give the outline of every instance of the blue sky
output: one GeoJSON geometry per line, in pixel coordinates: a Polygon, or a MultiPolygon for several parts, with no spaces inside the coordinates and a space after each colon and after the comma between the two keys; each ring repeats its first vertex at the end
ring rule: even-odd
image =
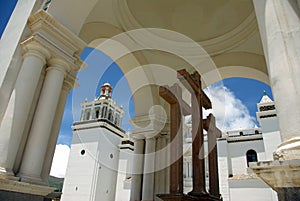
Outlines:
{"type": "MultiPolygon", "coordinates": [[[[99,94],[99,86],[105,82],[109,82],[114,86],[117,84],[122,87],[113,94],[113,99],[115,99],[117,103],[124,106],[126,112],[123,123],[123,128],[127,130],[132,128],[128,122],[128,118],[133,115],[133,102],[131,99],[131,93],[127,82],[121,79],[123,74],[117,65],[106,55],[99,51],[94,51],[90,48],[86,48],[80,57],[89,65],[86,69],[78,73],[80,87],[72,90],[68,97],[61,127],[60,135],[57,143],[70,145],[72,136],[71,126],[74,120],[78,120],[80,114],[73,111],[79,109],[80,104],[86,96],[90,101],[99,94]]],[[[238,100],[233,103],[238,104],[242,103],[248,111],[249,115],[253,118],[256,125],[259,125],[255,118],[256,114],[256,103],[260,101],[265,89],[267,93],[273,100],[270,87],[267,85],[258,81],[244,78],[231,78],[223,80],[223,84],[229,94],[236,100],[238,100]]],[[[12,0],[8,1],[0,0],[0,36],[2,36],[3,31],[17,1],[18,0],[12,0]]],[[[221,83],[217,83],[212,86],[216,86],[221,83]]],[[[242,115],[244,116],[245,111],[242,115]]]]}
{"type": "Polygon", "coordinates": [[[7,23],[16,4],[17,0],[0,0],[0,37],[1,39],[2,34],[7,23]]]}

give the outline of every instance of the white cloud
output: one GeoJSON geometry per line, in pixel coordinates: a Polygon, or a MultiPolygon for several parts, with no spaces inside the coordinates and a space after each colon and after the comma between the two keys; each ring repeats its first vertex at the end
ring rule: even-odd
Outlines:
{"type": "MultiPolygon", "coordinates": [[[[232,130],[252,128],[256,127],[255,122],[255,118],[250,115],[248,110],[246,106],[239,99],[235,97],[234,93],[224,86],[220,84],[216,84],[207,88],[205,91],[211,100],[213,105],[213,110],[212,112],[216,118],[217,125],[220,129],[224,131],[228,130],[232,130]]],[[[209,112],[205,112],[205,115],[208,115],[209,112]]]]}
{"type": "Polygon", "coordinates": [[[50,175],[53,176],[61,178],[65,177],[66,170],[69,156],[70,150],[69,146],[68,145],[58,144],[60,145],[56,145],[56,147],[51,168],[50,175]]]}

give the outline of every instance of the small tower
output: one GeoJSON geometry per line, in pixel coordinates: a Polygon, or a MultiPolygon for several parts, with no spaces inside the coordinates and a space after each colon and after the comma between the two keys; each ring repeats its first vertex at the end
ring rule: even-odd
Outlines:
{"type": "Polygon", "coordinates": [[[273,152],[275,152],[277,148],[277,146],[281,143],[281,139],[279,130],[278,125],[277,115],[276,111],[275,104],[266,93],[266,91],[265,90],[260,102],[257,104],[258,112],[256,113],[257,119],[261,126],[264,144],[266,156],[266,160],[273,160],[273,152]]]}
{"type": "Polygon", "coordinates": [[[123,142],[122,139],[127,136],[123,130],[120,127],[122,120],[122,116],[124,112],[122,107],[119,106],[111,99],[112,87],[107,83],[100,87],[101,92],[99,97],[92,101],[85,100],[81,105],[82,109],[82,112],[80,121],[74,123],[72,127],[73,131],[73,135],[71,149],[63,189],[62,201],[80,201],[85,200],[94,201],[98,200],[105,201],[110,201],[115,200],[116,188],[118,175],[119,163],[120,149],[119,145],[123,142]]]}
{"type": "Polygon", "coordinates": [[[101,88],[99,99],[100,98],[110,99],[111,98],[112,88],[110,84],[108,83],[106,83],[102,85],[101,88]]]}
{"type": "Polygon", "coordinates": [[[122,122],[122,118],[124,113],[122,106],[118,106],[111,98],[111,96],[113,89],[109,83],[104,83],[100,88],[100,96],[98,97],[94,100],[89,102],[90,101],[85,100],[81,105],[82,109],[80,122],[81,121],[86,121],[98,119],[107,120],[117,126],[120,127],[122,122]]]}

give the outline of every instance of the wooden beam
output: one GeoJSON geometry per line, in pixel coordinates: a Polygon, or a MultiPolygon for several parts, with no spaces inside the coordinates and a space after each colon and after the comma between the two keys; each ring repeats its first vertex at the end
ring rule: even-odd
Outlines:
{"type": "Polygon", "coordinates": [[[206,131],[207,129],[208,147],[208,151],[209,151],[208,155],[209,175],[209,190],[210,194],[216,197],[220,198],[219,182],[218,169],[218,163],[217,138],[221,137],[222,133],[221,132],[216,126],[215,118],[211,113],[204,122],[204,127],[206,131]]]}
{"type": "Polygon", "coordinates": [[[170,170],[170,190],[169,188],[171,194],[183,194],[183,146],[182,123],[181,108],[180,104],[182,101],[182,93],[181,89],[179,85],[176,84],[171,87],[165,86],[159,88],[159,95],[164,99],[170,104],[170,157],[171,163],[170,170]]]}
{"type": "Polygon", "coordinates": [[[170,104],[174,104],[178,102],[177,98],[176,97],[171,91],[170,87],[166,86],[160,86],[159,89],[159,95],[170,104]]]}
{"type": "Polygon", "coordinates": [[[203,121],[203,125],[204,131],[205,129],[208,133],[209,129],[212,129],[214,132],[214,136],[215,134],[216,138],[218,138],[222,137],[222,131],[220,130],[216,127],[215,118],[213,115],[214,114],[209,114],[206,120],[205,118],[203,121]]]}
{"type": "MultiPolygon", "coordinates": [[[[179,91],[178,86],[179,88],[181,87],[180,86],[176,84],[171,87],[167,86],[160,86],[159,89],[159,95],[170,104],[174,104],[178,102],[180,105],[181,111],[184,116],[190,115],[192,111],[191,107],[181,98],[181,100],[178,100],[179,97],[178,92],[179,91]]],[[[180,89],[180,93],[181,93],[181,89],[180,89]]]]}
{"type": "Polygon", "coordinates": [[[190,92],[191,93],[197,93],[201,94],[202,98],[202,106],[206,109],[210,109],[212,108],[212,104],[210,100],[201,87],[201,78],[198,72],[194,72],[194,73],[195,74],[191,75],[184,69],[177,71],[178,73],[177,77],[181,82],[190,92]]]}

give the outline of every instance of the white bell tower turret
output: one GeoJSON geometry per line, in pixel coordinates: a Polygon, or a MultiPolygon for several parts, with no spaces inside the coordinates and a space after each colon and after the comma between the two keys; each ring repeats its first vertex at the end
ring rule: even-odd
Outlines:
{"type": "MultiPolygon", "coordinates": [[[[82,109],[80,121],[74,123],[72,127],[73,131],[73,135],[71,149],[63,189],[62,201],[83,201],[81,200],[95,201],[99,200],[104,201],[110,201],[115,200],[118,174],[120,149],[119,145],[123,142],[122,139],[127,136],[121,128],[122,116],[124,112],[122,107],[118,106],[111,98],[112,88],[109,83],[106,83],[100,87],[100,96],[92,101],[85,100],[81,105],[82,109]]],[[[126,170],[126,166],[122,171],[126,170]]],[[[126,190],[125,194],[129,194],[126,190]]]]}
{"type": "Polygon", "coordinates": [[[266,93],[264,90],[264,94],[260,101],[257,105],[258,111],[256,114],[258,120],[261,126],[266,156],[265,160],[273,160],[273,152],[275,152],[277,148],[277,147],[281,142],[280,132],[279,132],[277,116],[275,105],[275,104],[266,93]]]}

